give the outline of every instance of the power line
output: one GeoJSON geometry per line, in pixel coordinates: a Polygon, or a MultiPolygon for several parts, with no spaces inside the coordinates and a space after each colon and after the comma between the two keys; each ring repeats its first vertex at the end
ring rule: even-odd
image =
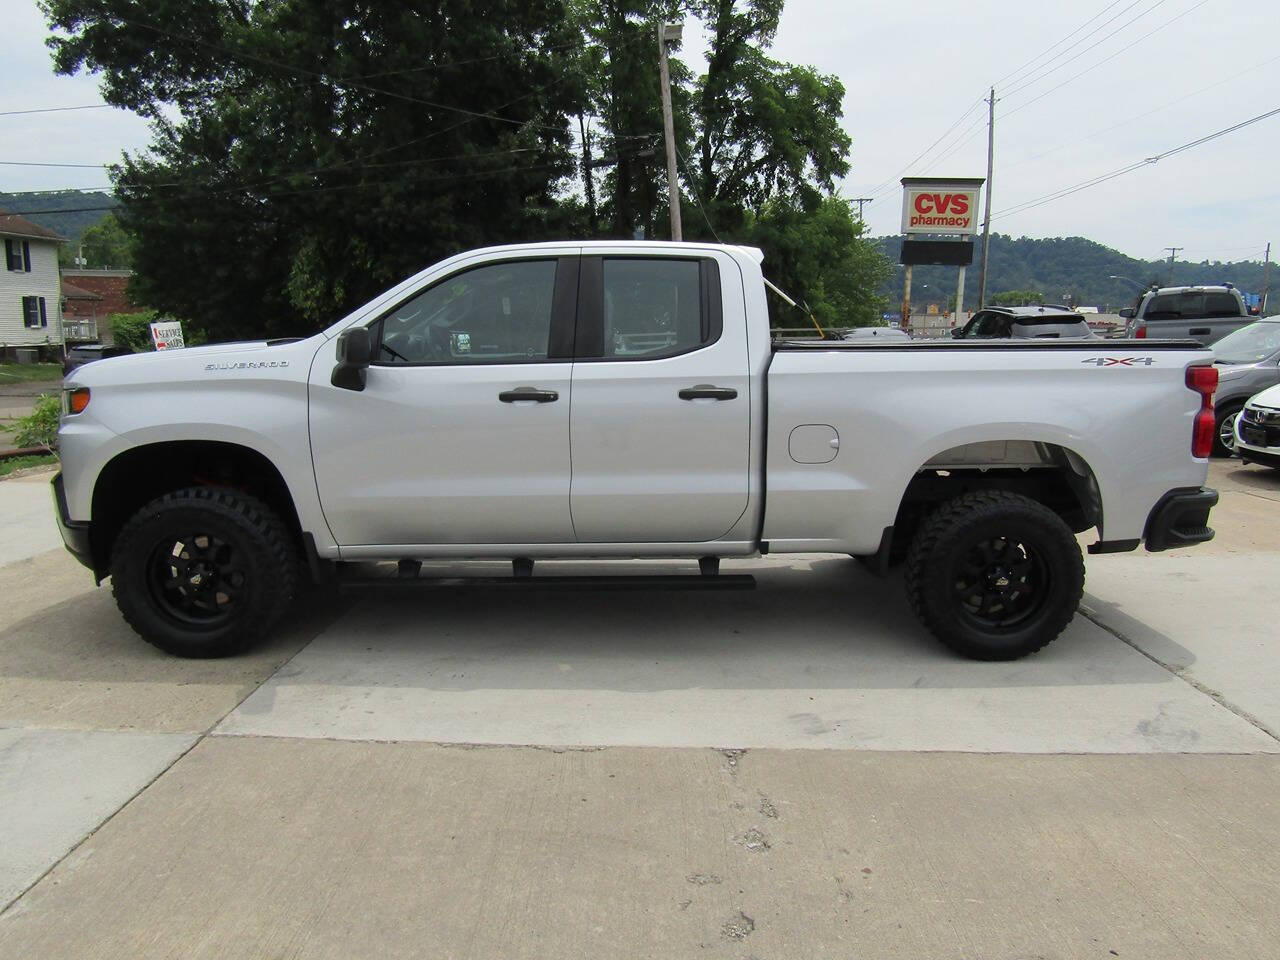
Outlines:
{"type": "Polygon", "coordinates": [[[1161,160],[1189,150],[1273,116],[1280,114],[1280,107],[1272,110],[1200,138],[1150,157],[1129,164],[1116,170],[1038,198],[1017,204],[998,212],[993,218],[1019,213],[1065,197],[1116,178],[1139,168],[1157,163],[1161,160]]]}
{"type": "Polygon", "coordinates": [[[1055,60],[1059,60],[1076,47],[1131,9],[1142,0],[1136,0],[1116,15],[1069,47],[1065,48],[1051,60],[1041,66],[1050,68],[1022,79],[1007,92],[1006,96],[1012,96],[1029,86],[1036,84],[1048,76],[1067,66],[1081,56],[1101,45],[1167,2],[1169,0],[1158,0],[1150,6],[1106,35],[1055,66],[1048,67],[1055,60]]]}
{"type": "Polygon", "coordinates": [[[995,80],[992,85],[1002,85],[1005,81],[1017,76],[1027,67],[1039,60],[1098,18],[1124,0],[1114,0],[1099,12],[1062,38],[1014,70],[995,80]]]}
{"type": "Polygon", "coordinates": [[[1043,92],[1008,111],[1005,115],[1007,117],[1042,99],[1052,93],[1106,63],[1184,17],[1205,4],[1209,0],[1200,0],[1196,4],[1133,41],[1129,43],[1051,88],[1043,92]]]}
{"type": "MultiPolygon", "coordinates": [[[[1280,60],[1280,54],[1267,60],[1247,68],[1219,81],[1186,94],[1151,110],[1076,138],[1072,142],[1087,141],[1138,120],[1146,118],[1208,91],[1214,89],[1255,70],[1280,60]]],[[[1035,155],[1021,159],[1006,165],[1005,169],[1031,162],[1057,152],[1070,144],[1062,144],[1035,155]]]]}
{"type": "Polygon", "coordinates": [[[564,134],[565,128],[540,123],[536,121],[505,118],[468,109],[444,104],[366,84],[357,81],[335,78],[328,74],[280,62],[269,58],[230,49],[202,40],[169,31],[149,23],[116,17],[120,22],[143,29],[147,29],[183,42],[205,47],[235,59],[253,61],[276,69],[325,81],[337,86],[353,88],[447,111],[460,113],[476,119],[490,119],[522,126],[530,125],[564,134]]]}
{"type": "MultiPolygon", "coordinates": [[[[282,197],[306,195],[392,185],[415,187],[421,184],[458,180],[477,180],[513,173],[534,173],[564,169],[561,163],[537,166],[516,166],[488,171],[469,171],[423,178],[373,181],[351,184],[302,188],[264,194],[253,199],[266,200],[282,197]]],[[[119,204],[59,209],[39,209],[6,211],[10,214],[27,216],[31,215],[88,212],[118,209],[119,204]]],[[[165,202],[205,199],[227,191],[216,190],[162,198],[165,202]]],[[[132,203],[155,203],[162,202],[160,198],[133,198],[132,203]]]]}
{"type": "Polygon", "coordinates": [[[4,111],[0,111],[0,116],[7,116],[33,114],[106,108],[113,106],[109,104],[93,104],[87,105],[54,107],[4,111]]]}

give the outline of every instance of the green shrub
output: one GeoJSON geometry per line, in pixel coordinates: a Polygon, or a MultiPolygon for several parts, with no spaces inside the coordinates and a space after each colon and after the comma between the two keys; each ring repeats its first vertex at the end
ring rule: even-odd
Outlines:
{"type": "Polygon", "coordinates": [[[127,314],[119,313],[109,315],[108,320],[115,344],[131,347],[136,353],[155,350],[150,331],[150,324],[157,321],[157,310],[148,310],[127,314]]]}
{"type": "Polygon", "coordinates": [[[61,411],[61,401],[58,395],[45,394],[38,399],[32,413],[17,420],[17,428],[14,435],[14,442],[18,448],[44,447],[52,451],[56,449],[58,428],[61,411]]]}

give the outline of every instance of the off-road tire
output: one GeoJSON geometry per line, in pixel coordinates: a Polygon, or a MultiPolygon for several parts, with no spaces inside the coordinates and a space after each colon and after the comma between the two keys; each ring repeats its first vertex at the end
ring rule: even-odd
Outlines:
{"type": "Polygon", "coordinates": [[[278,515],[259,499],[230,489],[194,487],[171,492],[145,505],[127,521],[114,542],[110,566],[113,595],[124,618],[143,639],[167,653],[186,658],[224,657],[242,652],[266,636],[282,617],[298,590],[300,565],[292,536],[278,515]],[[166,541],[182,542],[202,532],[227,548],[226,555],[235,557],[235,608],[213,613],[205,622],[185,620],[167,596],[187,602],[185,581],[177,589],[161,583],[162,570],[169,565],[166,541]]]}
{"type": "MultiPolygon", "coordinates": [[[[926,628],[951,649],[970,658],[985,660],[1013,660],[1040,650],[1062,632],[1075,614],[1084,589],[1084,566],[1079,547],[1069,527],[1047,507],[1022,495],[1002,490],[970,492],[941,505],[921,524],[908,553],[905,571],[906,593],[913,612],[926,628]],[[1038,605],[1028,608],[1023,618],[1004,626],[983,624],[956,591],[973,576],[967,563],[986,544],[1004,540],[1025,554],[1032,571],[1023,599],[1039,591],[1038,605]]],[[[1003,589],[1008,590],[1010,577],[1005,573],[1003,589]]]]}

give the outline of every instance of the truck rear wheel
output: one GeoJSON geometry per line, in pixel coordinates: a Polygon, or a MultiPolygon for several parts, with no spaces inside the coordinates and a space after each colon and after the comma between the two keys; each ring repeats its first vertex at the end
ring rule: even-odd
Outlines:
{"type": "Polygon", "coordinates": [[[1083,592],[1084,568],[1080,549],[1069,527],[1057,515],[1038,502],[1012,492],[991,490],[968,493],[942,505],[921,524],[908,553],[905,580],[908,599],[919,620],[948,647],[966,656],[983,660],[1011,660],[1036,652],[1058,636],[1074,616],[1083,592]]]}
{"type": "Polygon", "coordinates": [[[122,528],[113,547],[111,566],[113,595],[125,619],[147,642],[170,654],[196,659],[238,654],[265,636],[280,619],[297,589],[298,565],[294,546],[285,525],[269,507],[257,499],[233,490],[194,487],[167,494],[142,507],[122,528]]]}

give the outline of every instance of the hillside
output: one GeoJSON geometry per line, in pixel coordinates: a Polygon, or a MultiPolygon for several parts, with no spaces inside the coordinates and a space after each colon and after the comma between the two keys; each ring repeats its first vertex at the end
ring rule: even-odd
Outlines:
{"type": "Polygon", "coordinates": [[[115,200],[108,194],[101,192],[71,191],[52,191],[36,193],[10,194],[0,192],[0,208],[23,215],[26,219],[55,231],[74,242],[78,240],[85,230],[100,221],[107,212],[104,207],[115,206],[115,200]]]}
{"type": "MultiPolygon", "coordinates": [[[[1046,302],[1062,302],[1068,295],[1073,304],[1117,308],[1131,304],[1140,290],[1132,283],[1108,278],[1113,275],[1127,277],[1140,283],[1183,284],[1230,282],[1246,292],[1261,292],[1263,268],[1262,261],[1175,263],[1171,280],[1168,261],[1141,261],[1082,237],[1038,239],[991,234],[987,295],[1010,290],[1031,290],[1041,292],[1046,302]]],[[[955,291],[957,270],[953,267],[919,266],[913,270],[913,302],[943,304],[955,291]]],[[[896,307],[902,296],[903,268],[898,262],[903,237],[891,236],[876,241],[895,267],[892,279],[879,292],[896,307]]],[[[966,276],[966,309],[976,306],[980,257],[980,239],[975,241],[975,259],[966,276]]],[[[1280,275],[1273,269],[1272,286],[1280,282],[1280,275]]]]}

